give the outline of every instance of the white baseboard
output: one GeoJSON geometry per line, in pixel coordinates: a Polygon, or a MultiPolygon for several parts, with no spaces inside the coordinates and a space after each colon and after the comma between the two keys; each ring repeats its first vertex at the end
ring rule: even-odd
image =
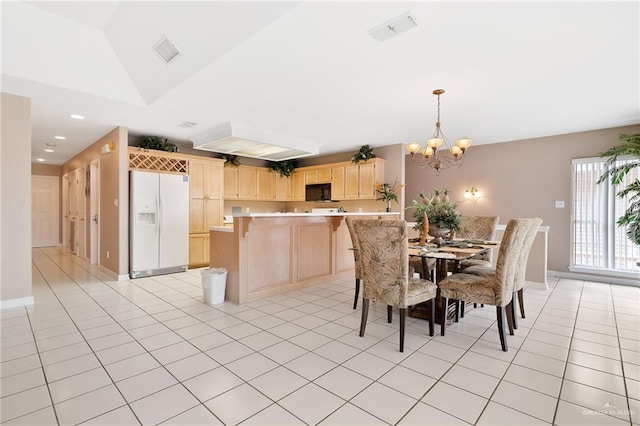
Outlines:
{"type": "Polygon", "coordinates": [[[548,290],[548,284],[545,280],[545,282],[541,282],[525,281],[525,287],[530,288],[532,288],[544,290],[548,290]]]}
{"type": "Polygon", "coordinates": [[[630,278],[621,278],[605,276],[594,275],[581,273],[569,272],[564,272],[549,270],[548,275],[562,278],[566,278],[587,281],[603,283],[610,284],[614,284],[638,287],[640,287],[640,283],[636,279],[630,278]]]}
{"type": "Polygon", "coordinates": [[[120,275],[105,267],[99,264],[98,268],[101,272],[108,276],[111,280],[116,281],[125,281],[130,279],[128,278],[130,278],[128,274],[122,275],[120,275]]]}
{"type": "Polygon", "coordinates": [[[5,309],[31,305],[34,303],[34,299],[31,295],[30,297],[26,297],[6,300],[0,301],[0,310],[5,309]]]}

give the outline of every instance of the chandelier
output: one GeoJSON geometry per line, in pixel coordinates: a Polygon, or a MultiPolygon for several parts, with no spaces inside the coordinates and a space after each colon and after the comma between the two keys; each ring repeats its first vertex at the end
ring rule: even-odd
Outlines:
{"type": "Polygon", "coordinates": [[[462,138],[457,140],[454,145],[450,145],[441,129],[440,116],[440,95],[446,92],[442,89],[437,89],[432,92],[437,96],[437,119],[435,132],[426,142],[425,148],[418,141],[413,141],[406,146],[407,151],[411,154],[412,161],[419,167],[431,167],[435,169],[437,174],[441,169],[445,169],[455,165],[459,167],[463,162],[466,150],[471,146],[472,140],[468,138],[462,138]],[[444,144],[444,149],[439,151],[440,147],[444,144]]]}

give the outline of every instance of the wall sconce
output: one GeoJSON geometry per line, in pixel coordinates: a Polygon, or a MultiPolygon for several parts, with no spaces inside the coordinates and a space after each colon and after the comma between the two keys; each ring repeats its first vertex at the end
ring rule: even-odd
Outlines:
{"type": "Polygon", "coordinates": [[[108,154],[112,151],[115,150],[116,145],[114,141],[110,141],[102,146],[102,153],[107,154],[108,154]]]}
{"type": "Polygon", "coordinates": [[[478,188],[474,187],[469,187],[465,192],[464,197],[468,199],[476,199],[480,197],[480,192],[478,188]]]}

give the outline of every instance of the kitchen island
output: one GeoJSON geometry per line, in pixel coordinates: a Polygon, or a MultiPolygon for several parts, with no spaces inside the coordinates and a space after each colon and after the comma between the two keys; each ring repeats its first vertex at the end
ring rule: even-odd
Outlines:
{"type": "Polygon", "coordinates": [[[343,278],[354,277],[354,265],[351,240],[344,218],[349,215],[364,218],[376,218],[383,215],[399,216],[397,212],[386,213],[371,212],[367,213],[248,213],[234,216],[233,227],[210,227],[210,267],[225,267],[228,271],[226,287],[226,299],[239,304],[292,291],[311,285],[328,282],[343,278]]]}

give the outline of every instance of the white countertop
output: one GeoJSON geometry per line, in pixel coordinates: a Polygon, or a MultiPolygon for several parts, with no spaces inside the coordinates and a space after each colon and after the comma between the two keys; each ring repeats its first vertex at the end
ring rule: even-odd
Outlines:
{"type": "Polygon", "coordinates": [[[338,212],[334,213],[241,213],[234,216],[241,217],[302,217],[325,216],[362,216],[395,215],[399,215],[399,212],[338,212]]]}
{"type": "MultiPolygon", "coordinates": [[[[393,215],[399,215],[399,212],[339,212],[337,213],[243,213],[235,215],[237,217],[254,217],[258,218],[262,217],[266,218],[273,217],[307,217],[330,216],[370,216],[393,215]]],[[[225,232],[233,232],[234,228],[232,224],[229,224],[225,226],[214,226],[210,227],[210,231],[225,232]]]]}

